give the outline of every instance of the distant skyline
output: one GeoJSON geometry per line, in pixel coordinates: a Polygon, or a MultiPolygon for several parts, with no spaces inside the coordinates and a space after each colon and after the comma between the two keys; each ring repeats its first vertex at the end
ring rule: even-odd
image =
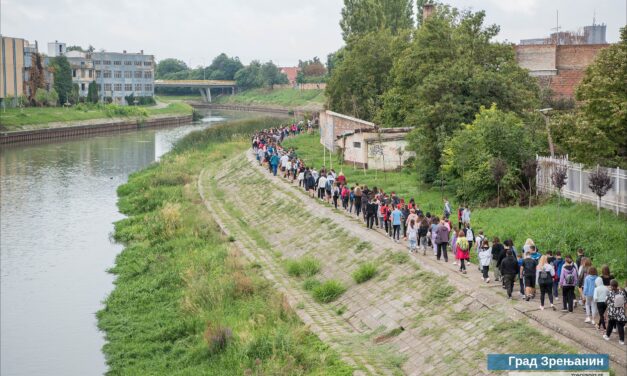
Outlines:
{"type": "MultiPolygon", "coordinates": [[[[86,48],[91,43],[97,50],[138,52],[142,50],[160,60],[171,57],[181,59],[190,66],[208,65],[215,56],[223,52],[230,56],[237,56],[246,64],[255,59],[263,61],[271,60],[281,66],[291,66],[302,60],[317,56],[325,62],[327,54],[336,50],[343,45],[339,23],[343,2],[339,0],[319,0],[308,2],[289,0],[231,0],[227,1],[203,0],[168,1],[164,0],[110,0],[104,1],[80,0],[0,0],[0,34],[39,42],[40,51],[47,52],[47,43],[56,40],[86,48]]],[[[461,9],[486,10],[486,23],[502,26],[497,40],[517,43],[522,39],[547,37],[556,26],[556,10],[559,10],[559,25],[562,31],[575,31],[595,21],[607,24],[607,41],[613,43],[619,40],[619,28],[625,24],[627,15],[626,0],[558,0],[552,1],[530,0],[452,0],[444,2],[461,9]]]]}

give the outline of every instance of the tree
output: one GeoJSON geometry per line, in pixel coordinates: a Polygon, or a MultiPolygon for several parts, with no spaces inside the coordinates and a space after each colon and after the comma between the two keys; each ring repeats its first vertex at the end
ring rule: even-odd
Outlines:
{"type": "Polygon", "coordinates": [[[68,98],[68,101],[72,104],[76,104],[78,103],[80,98],[79,90],[79,86],[77,83],[73,83],[75,84],[72,84],[72,89],[68,98]]]}
{"type": "Polygon", "coordinates": [[[438,6],[433,15],[426,20],[416,32],[410,45],[394,63],[391,75],[391,87],[382,97],[383,104],[375,119],[380,125],[389,127],[408,126],[416,127],[408,137],[410,150],[416,151],[420,175],[425,182],[432,182],[438,176],[443,150],[448,140],[466,123],[470,123],[480,107],[496,103],[499,109],[520,114],[537,104],[538,88],[536,81],[517,65],[512,45],[489,42],[499,32],[497,25],[484,26],[485,12],[461,12],[446,6],[438,6]]]}
{"type": "Polygon", "coordinates": [[[211,79],[233,80],[237,71],[243,68],[243,64],[240,61],[238,57],[230,58],[225,53],[221,53],[221,54],[215,57],[212,62],[209,68],[211,79]]]}
{"type": "Polygon", "coordinates": [[[66,51],[74,51],[85,52],[85,51],[81,46],[75,45],[70,45],[72,46],[67,46],[66,51]]]}
{"type": "Polygon", "coordinates": [[[98,103],[99,99],[98,88],[98,84],[95,82],[97,81],[93,81],[89,83],[88,88],[87,101],[91,103],[98,103]]]}
{"type": "Polygon", "coordinates": [[[568,154],[570,160],[590,166],[596,164],[610,164],[614,162],[621,164],[616,158],[616,143],[621,141],[614,139],[610,139],[609,135],[597,126],[578,111],[571,112],[559,113],[551,117],[551,131],[557,154],[568,154]]]}
{"type": "Polygon", "coordinates": [[[261,63],[257,60],[253,60],[249,65],[241,69],[236,73],[234,77],[236,81],[238,87],[245,90],[253,88],[257,88],[263,86],[264,82],[263,77],[261,73],[261,63]]]}
{"type": "Polygon", "coordinates": [[[47,104],[48,98],[48,92],[44,89],[39,87],[36,91],[34,98],[35,101],[38,106],[43,106],[47,104]]]}
{"type": "Polygon", "coordinates": [[[50,106],[55,106],[58,104],[59,100],[59,96],[57,92],[54,88],[51,88],[49,92],[47,94],[47,104],[50,106]]]}
{"type": "Polygon", "coordinates": [[[613,187],[613,182],[609,174],[605,168],[601,168],[597,165],[596,171],[591,172],[589,175],[589,188],[597,195],[598,199],[597,204],[597,208],[599,219],[599,226],[601,219],[600,213],[602,197],[613,187]]]}
{"type": "Polygon", "coordinates": [[[497,207],[500,207],[500,185],[502,180],[505,176],[507,172],[508,168],[507,164],[502,158],[496,158],[492,160],[491,166],[491,170],[493,178],[497,185],[497,207]]]}
{"type": "Polygon", "coordinates": [[[528,203],[529,209],[531,206],[531,201],[533,190],[534,182],[537,174],[537,170],[538,164],[536,158],[531,158],[523,162],[522,168],[522,172],[526,179],[527,184],[522,183],[521,188],[527,191],[528,203]]]}
{"type": "Polygon", "coordinates": [[[388,29],[394,35],[401,33],[401,31],[413,28],[414,24],[413,15],[413,0],[344,0],[344,6],[341,12],[340,26],[344,40],[348,43],[351,38],[378,31],[384,29],[388,29]]]}
{"type": "Polygon", "coordinates": [[[342,51],[342,57],[338,64],[333,69],[332,74],[327,83],[326,92],[329,109],[334,111],[351,115],[366,120],[373,120],[382,105],[381,97],[390,87],[390,71],[395,61],[408,45],[409,39],[407,34],[395,36],[388,30],[369,33],[357,38],[352,39],[342,51]]]}
{"type": "MultiPolygon", "coordinates": [[[[581,112],[587,122],[586,127],[591,129],[588,133],[597,134],[599,138],[605,139],[609,154],[596,163],[609,163],[614,162],[627,166],[627,137],[625,137],[625,129],[627,129],[627,35],[627,27],[623,27],[620,32],[621,36],[620,42],[612,45],[600,51],[593,63],[588,66],[584,77],[576,90],[576,99],[582,102],[581,112]]],[[[584,142],[589,145],[594,144],[595,139],[584,142]]]]}
{"type": "Polygon", "coordinates": [[[33,104],[36,100],[36,94],[39,88],[45,88],[45,76],[43,64],[43,58],[41,54],[37,53],[33,53],[31,56],[31,67],[29,70],[29,78],[28,82],[29,92],[30,96],[29,99],[33,104]]]}
{"type": "Polygon", "coordinates": [[[54,88],[56,92],[61,103],[64,104],[71,99],[73,87],[72,82],[72,71],[69,62],[65,56],[61,55],[54,58],[52,64],[54,68],[54,88]]]}
{"type": "Polygon", "coordinates": [[[558,219],[559,217],[559,211],[561,204],[561,190],[566,184],[568,178],[566,166],[558,165],[556,164],[553,171],[551,175],[551,182],[554,187],[558,190],[558,219]]]}
{"type": "Polygon", "coordinates": [[[166,59],[162,60],[157,64],[155,72],[155,78],[159,79],[163,79],[166,75],[185,71],[189,70],[186,64],[182,61],[177,59],[171,58],[166,59]]]}
{"type": "Polygon", "coordinates": [[[264,64],[261,68],[261,73],[262,79],[265,85],[272,89],[275,84],[285,84],[289,83],[286,75],[280,72],[279,68],[271,61],[264,64]]]}

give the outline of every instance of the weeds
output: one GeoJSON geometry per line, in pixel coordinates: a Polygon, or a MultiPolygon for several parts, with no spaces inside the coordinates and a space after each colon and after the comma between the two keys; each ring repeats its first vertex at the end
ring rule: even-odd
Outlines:
{"type": "Polygon", "coordinates": [[[358,269],[352,274],[352,276],[356,283],[360,284],[369,280],[374,277],[377,273],[377,266],[373,263],[365,263],[360,265],[358,269]]]}
{"type": "Polygon", "coordinates": [[[327,280],[312,289],[312,294],[315,300],[322,303],[327,303],[335,300],[346,291],[346,289],[341,282],[334,280],[327,280]]]}
{"type": "Polygon", "coordinates": [[[303,276],[306,277],[310,277],[316,274],[320,271],[321,266],[320,261],[310,257],[305,257],[299,260],[288,260],[285,265],[287,271],[290,276],[297,277],[303,276]]]}

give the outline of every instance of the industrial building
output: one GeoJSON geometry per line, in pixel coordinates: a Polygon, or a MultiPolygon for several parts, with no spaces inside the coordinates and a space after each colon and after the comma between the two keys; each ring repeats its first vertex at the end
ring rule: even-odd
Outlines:
{"type": "Polygon", "coordinates": [[[0,51],[0,99],[10,97],[14,98],[24,94],[25,70],[25,46],[29,46],[28,42],[23,39],[3,36],[0,35],[1,42],[0,51]]]}

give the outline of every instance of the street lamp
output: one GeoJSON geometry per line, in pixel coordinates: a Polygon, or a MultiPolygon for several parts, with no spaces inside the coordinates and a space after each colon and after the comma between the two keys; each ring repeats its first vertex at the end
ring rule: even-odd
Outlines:
{"type": "Polygon", "coordinates": [[[553,158],[555,155],[554,146],[552,138],[550,129],[550,125],[549,112],[553,110],[552,108],[543,108],[545,109],[541,109],[535,110],[542,114],[545,120],[545,125],[547,133],[547,137],[551,156],[553,158]]]}

